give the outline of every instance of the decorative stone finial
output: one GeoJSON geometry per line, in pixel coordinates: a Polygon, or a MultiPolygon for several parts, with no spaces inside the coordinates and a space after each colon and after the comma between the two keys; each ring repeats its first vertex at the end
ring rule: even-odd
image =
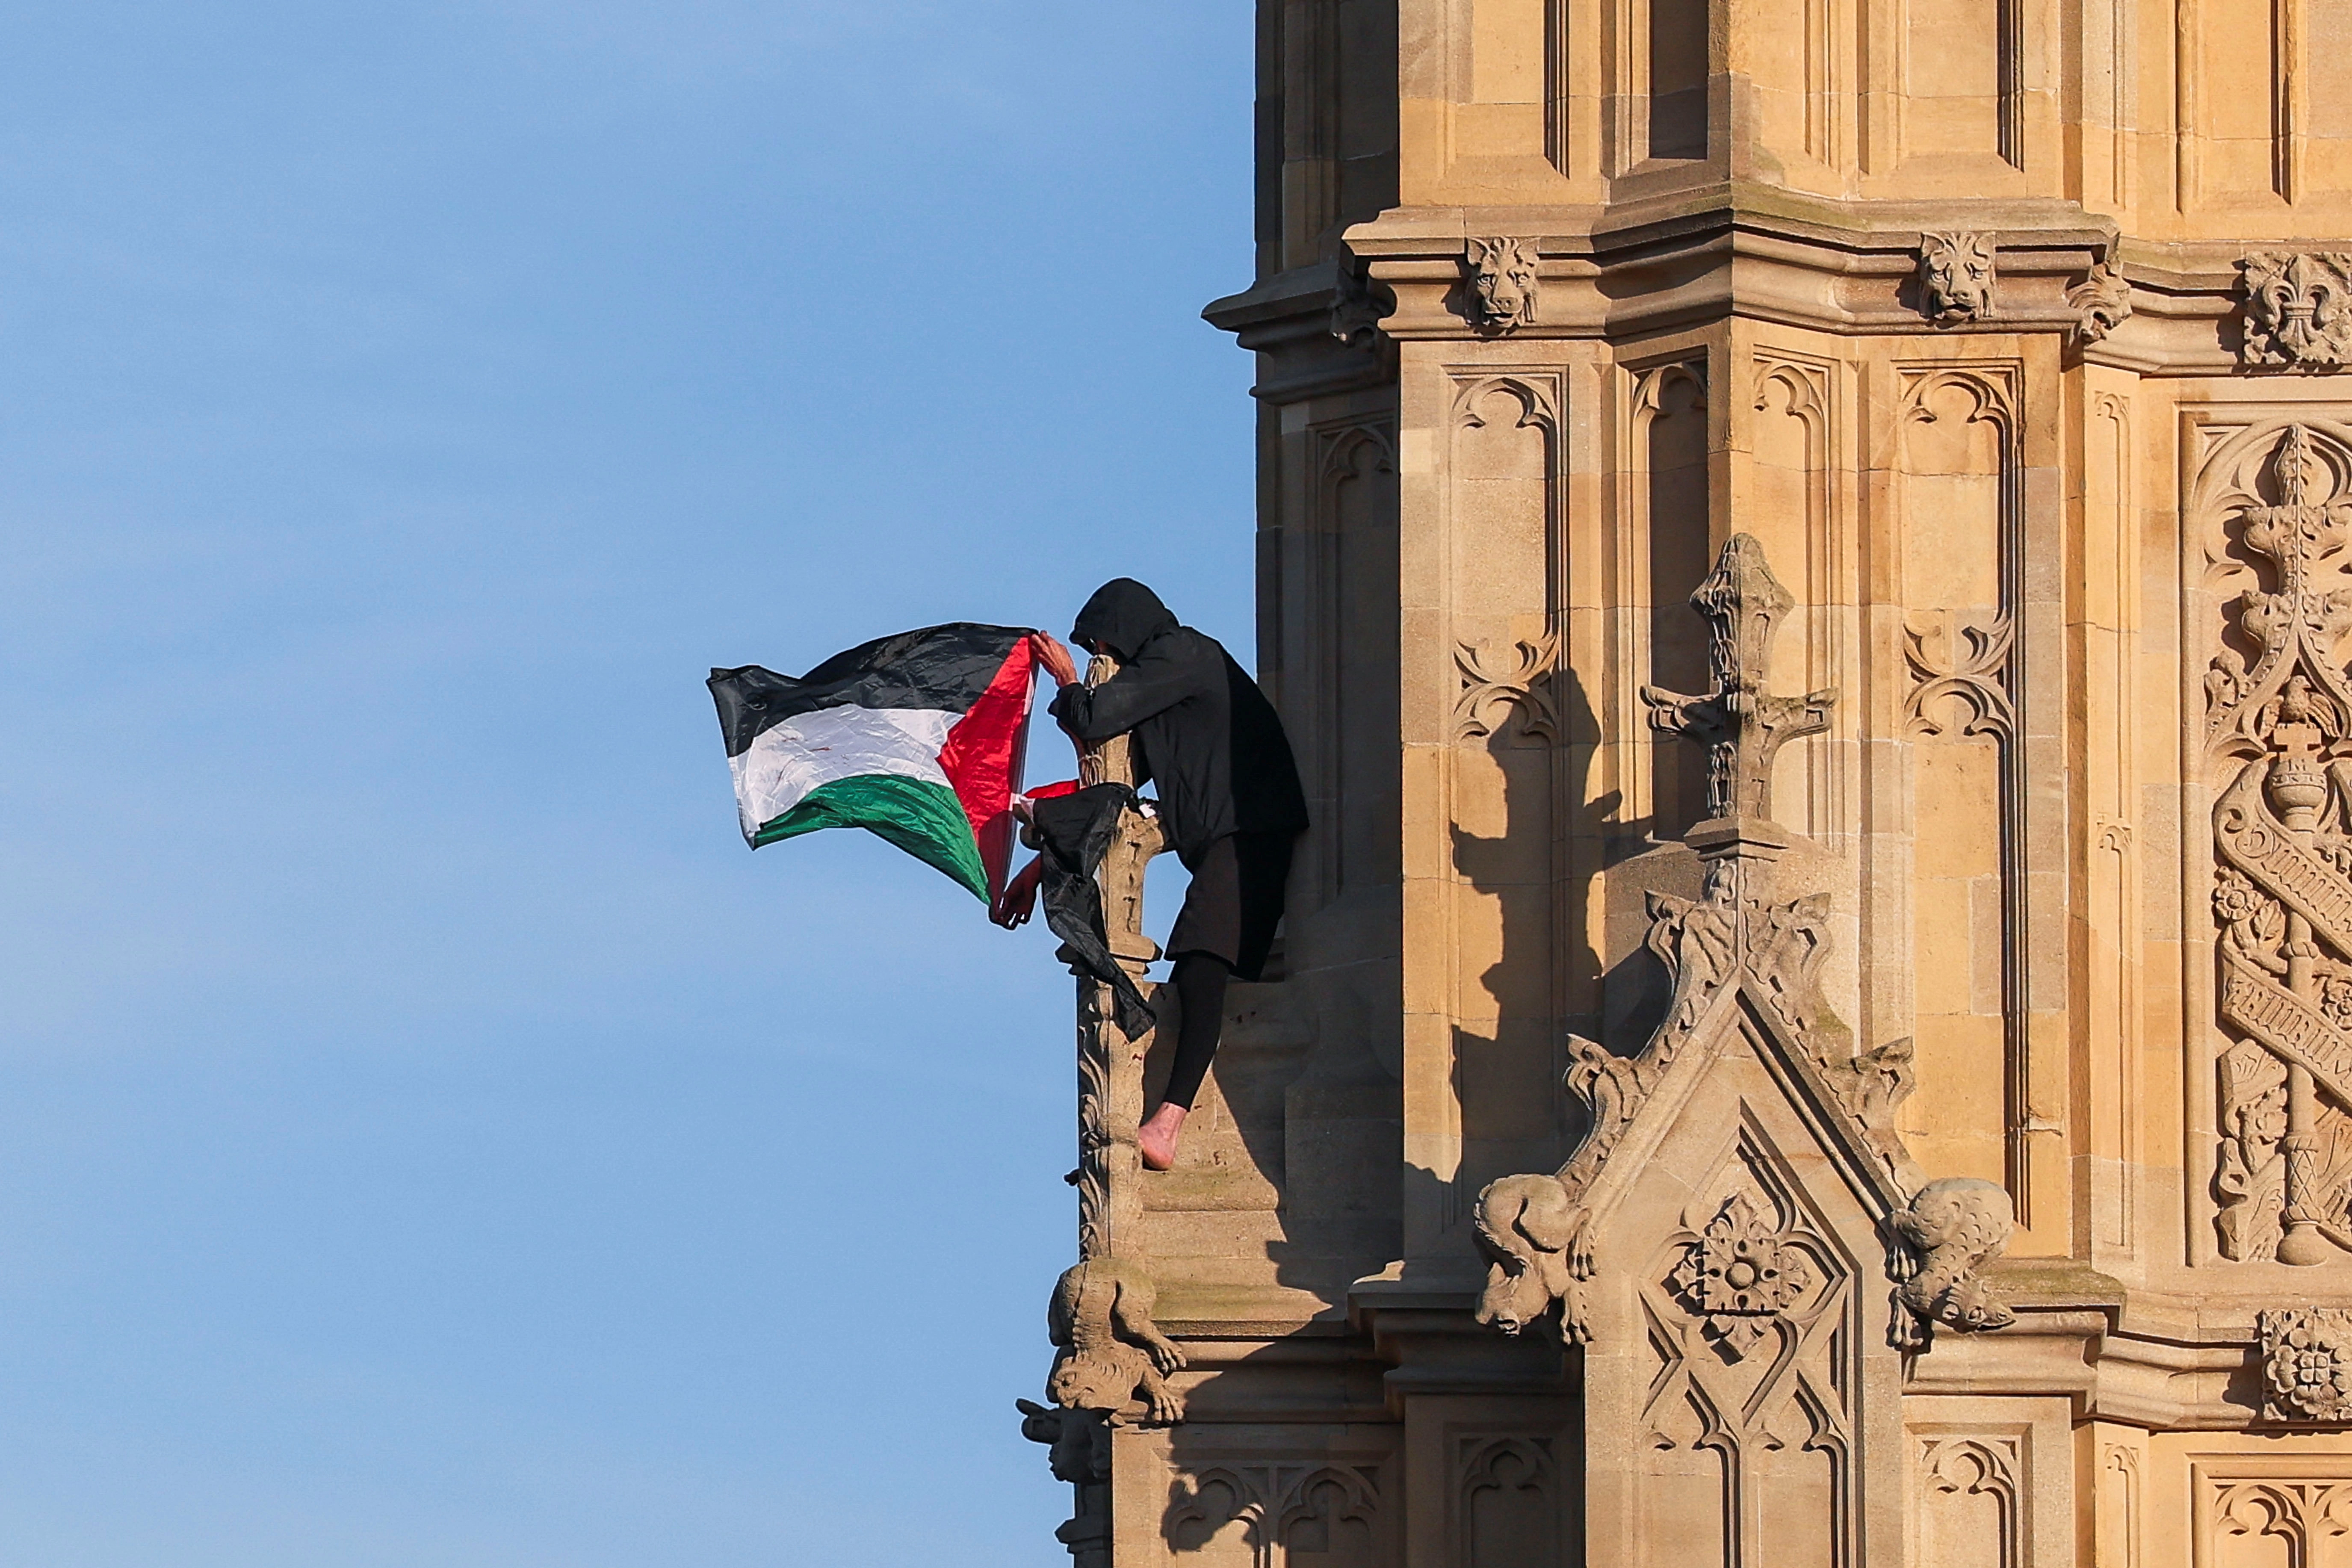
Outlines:
{"type": "Polygon", "coordinates": [[[1826,731],[1836,692],[1822,689],[1798,698],[1769,696],[1764,689],[1772,637],[1795,601],[1769,568],[1760,543],[1751,535],[1739,532],[1727,542],[1712,572],[1689,600],[1710,627],[1709,664],[1716,689],[1702,696],[1686,696],[1645,685],[1640,690],[1654,730],[1684,736],[1706,748],[1708,816],[1720,822],[1769,821],[1771,774],[1778,750],[1790,741],[1826,731]]]}

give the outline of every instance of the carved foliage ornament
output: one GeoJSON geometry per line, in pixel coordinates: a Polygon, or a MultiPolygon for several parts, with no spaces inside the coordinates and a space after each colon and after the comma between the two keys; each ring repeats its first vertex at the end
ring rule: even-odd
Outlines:
{"type": "Polygon", "coordinates": [[[1961,232],[1923,232],[1918,260],[1922,309],[1937,326],[1951,326],[1989,318],[1995,313],[1994,292],[1996,247],[1991,236],[1961,232]]]}
{"type": "Polygon", "coordinates": [[[2245,297],[2245,329],[2240,350],[2242,363],[2252,368],[2337,369],[2352,357],[2352,253],[2255,252],[2239,263],[2245,297]]]}
{"type": "Polygon", "coordinates": [[[1532,642],[1518,640],[1510,653],[1500,652],[1492,643],[1456,643],[1455,660],[1463,684],[1454,707],[1455,739],[1465,741],[1502,732],[1515,709],[1519,717],[1519,732],[1528,739],[1557,741],[1560,734],[1556,705],[1549,682],[1557,667],[1560,638],[1555,631],[1532,642]]]}
{"type": "Polygon", "coordinates": [[[2352,1424],[2352,1311],[2337,1309],[2303,1308],[2263,1310],[2258,1320],[2259,1350],[2263,1360],[2265,1419],[2352,1424]]]}
{"type": "Polygon", "coordinates": [[[1466,241],[1466,260],[1470,275],[1470,311],[1474,324],[1489,332],[1502,335],[1537,321],[1539,283],[1533,242],[1509,237],[1471,238],[1466,241]]]}
{"type": "Polygon", "coordinates": [[[2336,647],[2352,626],[2352,587],[2337,561],[2352,520],[2341,453],[2332,464],[2300,425],[2281,431],[2263,486],[2239,510],[2242,550],[2266,574],[2236,601],[2235,629],[2252,657],[2225,643],[2206,673],[2208,748],[2216,760],[2239,759],[2236,775],[2221,790],[2212,813],[2220,1019],[2236,1041],[2220,1058],[2221,1143],[2213,1181],[2223,1255],[2307,1265],[2331,1260],[2352,1243],[2352,696],[2336,647]]]}

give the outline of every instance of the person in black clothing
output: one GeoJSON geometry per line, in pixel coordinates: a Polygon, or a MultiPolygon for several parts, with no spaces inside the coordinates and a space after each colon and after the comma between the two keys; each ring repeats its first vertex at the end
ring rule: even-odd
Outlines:
{"type": "Polygon", "coordinates": [[[1154,782],[1164,834],[1192,878],[1167,945],[1181,1007],[1179,1038],[1165,1097],[1139,1130],[1142,1160],[1155,1171],[1171,1166],[1181,1128],[1218,1046],[1227,978],[1258,981],[1282,915],[1286,883],[1295,840],[1308,824],[1297,770],[1279,718],[1256,684],[1213,637],[1181,625],[1150,588],[1121,577],[1098,588],[1076,617],[1071,641],[1119,661],[1117,674],[1092,690],[1079,684],[1070,655],[1048,636],[1038,637],[1041,661],[1061,687],[1048,710],[1077,742],[1091,743],[1130,734],[1137,783],[1154,782]]]}

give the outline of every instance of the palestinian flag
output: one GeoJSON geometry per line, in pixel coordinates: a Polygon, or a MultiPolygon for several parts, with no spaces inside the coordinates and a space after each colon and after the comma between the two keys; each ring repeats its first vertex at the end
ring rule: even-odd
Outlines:
{"type": "Polygon", "coordinates": [[[713,670],[709,679],[732,772],[743,834],[752,848],[824,827],[864,827],[943,871],[985,901],[1003,889],[1015,835],[1011,803],[1019,787],[1023,737],[1030,704],[1034,656],[1027,629],[959,622],[883,637],[835,656],[796,679],[755,666],[713,670]]]}

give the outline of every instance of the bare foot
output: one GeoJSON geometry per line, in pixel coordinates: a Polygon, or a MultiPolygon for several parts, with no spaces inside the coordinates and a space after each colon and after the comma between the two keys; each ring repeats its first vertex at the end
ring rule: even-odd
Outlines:
{"type": "Polygon", "coordinates": [[[1151,1171],[1167,1171],[1172,1167],[1181,1127],[1188,1113],[1186,1107],[1163,1102],[1139,1129],[1139,1142],[1143,1166],[1151,1171]]]}

